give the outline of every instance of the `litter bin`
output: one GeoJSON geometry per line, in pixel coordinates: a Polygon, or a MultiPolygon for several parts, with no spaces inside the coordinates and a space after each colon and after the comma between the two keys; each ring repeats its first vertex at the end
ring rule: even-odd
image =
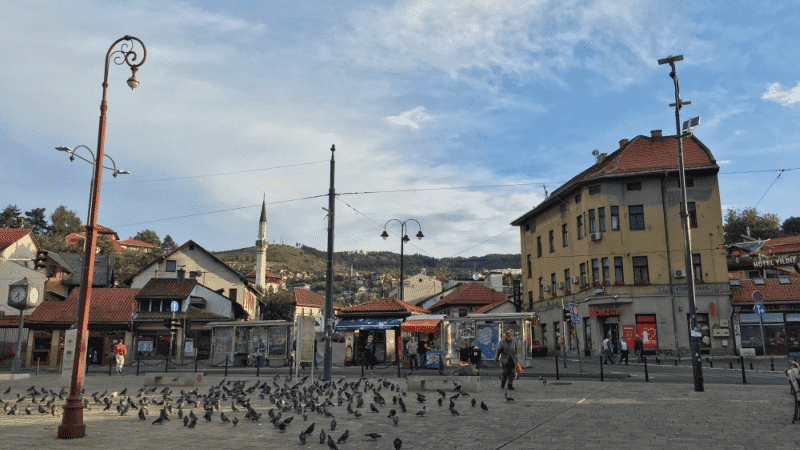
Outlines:
{"type": "Polygon", "coordinates": [[[238,354],[234,354],[234,358],[233,365],[236,366],[247,366],[248,358],[248,354],[244,353],[236,353],[238,354]]]}
{"type": "Polygon", "coordinates": [[[479,367],[482,359],[482,352],[480,348],[475,348],[471,349],[468,349],[469,353],[469,360],[473,365],[475,368],[479,367]]]}
{"type": "Polygon", "coordinates": [[[462,348],[460,349],[459,350],[460,362],[466,362],[470,360],[472,348],[462,348]]]}
{"type": "Polygon", "coordinates": [[[425,367],[429,369],[443,369],[442,362],[442,357],[445,351],[428,351],[426,354],[426,361],[425,367]]]}

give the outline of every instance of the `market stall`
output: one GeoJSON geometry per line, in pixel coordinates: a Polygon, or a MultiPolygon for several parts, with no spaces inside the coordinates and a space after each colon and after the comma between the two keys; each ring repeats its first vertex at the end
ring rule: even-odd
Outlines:
{"type": "Polygon", "coordinates": [[[522,367],[531,367],[533,355],[533,325],[537,317],[535,313],[529,312],[521,313],[505,313],[471,314],[466,317],[446,317],[442,319],[439,342],[443,344],[439,347],[443,352],[443,359],[446,366],[451,367],[458,366],[464,356],[474,363],[479,360],[490,361],[494,359],[501,336],[509,329],[513,330],[520,349],[519,359],[522,367]]]}
{"type": "Polygon", "coordinates": [[[225,363],[226,355],[231,366],[243,366],[252,364],[260,341],[263,341],[266,347],[266,354],[264,355],[265,365],[276,365],[281,366],[288,363],[287,358],[290,346],[293,342],[293,334],[294,326],[292,322],[276,320],[259,321],[213,322],[207,324],[212,330],[212,363],[216,365],[225,363]]]}
{"type": "Polygon", "coordinates": [[[350,347],[352,354],[349,363],[355,365],[360,364],[360,358],[366,346],[368,336],[372,335],[376,358],[378,362],[395,361],[395,350],[397,330],[402,322],[402,318],[360,318],[341,320],[336,326],[336,330],[345,333],[346,353],[350,347]]]}

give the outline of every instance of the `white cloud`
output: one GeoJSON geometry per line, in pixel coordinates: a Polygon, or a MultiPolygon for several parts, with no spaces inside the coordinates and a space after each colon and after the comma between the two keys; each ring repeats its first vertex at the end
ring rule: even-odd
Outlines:
{"type": "Polygon", "coordinates": [[[780,83],[773,83],[769,88],[767,92],[762,95],[762,99],[767,100],[774,100],[786,105],[788,105],[800,101],[800,83],[794,88],[787,90],[781,90],[781,86],[780,83]]]}
{"type": "Polygon", "coordinates": [[[404,112],[397,116],[389,116],[385,118],[390,122],[398,125],[409,126],[416,129],[420,128],[418,123],[432,120],[433,117],[425,113],[425,109],[422,105],[418,107],[404,112]]]}
{"type": "Polygon", "coordinates": [[[717,164],[730,164],[731,162],[731,160],[724,160],[720,161],[717,161],[717,164]]]}

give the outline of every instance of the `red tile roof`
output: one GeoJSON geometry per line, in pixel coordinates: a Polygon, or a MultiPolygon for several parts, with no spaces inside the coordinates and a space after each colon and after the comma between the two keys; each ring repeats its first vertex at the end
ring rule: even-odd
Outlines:
{"type": "Polygon", "coordinates": [[[36,241],[35,234],[32,234],[32,229],[20,228],[0,228],[0,251],[4,250],[27,235],[31,233],[34,242],[38,247],[38,242],[36,241]]]}
{"type": "MultiPolygon", "coordinates": [[[[140,289],[100,288],[93,288],[91,296],[89,318],[90,323],[106,322],[119,323],[130,322],[131,314],[135,308],[135,296],[140,289]]],[[[50,301],[41,303],[25,321],[30,324],[47,322],[70,323],[75,322],[80,289],[74,289],[70,294],[67,299],[62,302],[50,301]]]]}
{"type": "Polygon", "coordinates": [[[420,307],[415,306],[392,297],[388,298],[377,299],[373,301],[356,305],[340,310],[340,313],[378,312],[401,312],[408,311],[414,313],[425,314],[429,314],[430,311],[420,307]]]}
{"type": "MultiPolygon", "coordinates": [[[[265,276],[268,281],[271,277],[272,278],[280,279],[282,277],[279,275],[274,274],[269,271],[270,270],[265,270],[265,276]]],[[[256,271],[254,270],[252,271],[246,275],[246,277],[251,278],[255,278],[256,276],[256,271]]]]}
{"type": "Polygon", "coordinates": [[[67,286],[63,284],[59,281],[45,281],[45,289],[47,292],[51,292],[56,294],[62,297],[67,297],[67,286]]]}
{"type": "Polygon", "coordinates": [[[139,298],[187,298],[197,283],[196,279],[188,278],[182,283],[178,283],[177,279],[169,278],[153,278],[148,281],[146,285],[142,287],[136,297],[139,298]]]}
{"type": "MultiPolygon", "coordinates": [[[[18,328],[19,322],[19,314],[9,315],[0,316],[0,328],[18,328]]],[[[25,321],[27,322],[27,317],[25,321]]]]}
{"type": "Polygon", "coordinates": [[[295,304],[298,306],[317,307],[324,307],[325,303],[325,298],[307,289],[299,288],[293,288],[293,292],[295,300],[295,304]]]}
{"type": "MultiPolygon", "coordinates": [[[[112,235],[114,240],[115,240],[119,241],[119,237],[117,233],[113,230],[103,226],[96,224],[95,226],[98,233],[99,234],[112,235]]],[[[83,224],[85,225],[81,225],[82,228],[86,229],[87,225],[83,224]]]]}
{"type": "Polygon", "coordinates": [[[431,312],[446,306],[467,305],[485,305],[506,300],[506,294],[501,292],[497,292],[479,283],[474,282],[470,282],[455,289],[442,299],[430,307],[431,312]]]}
{"type": "Polygon", "coordinates": [[[448,281],[445,277],[437,276],[439,277],[435,277],[435,279],[443,283],[446,283],[448,281]]]}
{"type": "Polygon", "coordinates": [[[740,286],[731,286],[730,288],[734,302],[747,302],[754,303],[753,294],[756,292],[762,293],[765,304],[771,301],[794,300],[800,300],[800,278],[794,277],[790,277],[791,284],[785,285],[780,284],[779,280],[773,278],[765,279],[765,285],[755,285],[753,280],[740,280],[740,286]]]}
{"type": "Polygon", "coordinates": [[[759,251],[751,253],[754,256],[759,254],[764,255],[778,254],[795,253],[800,253],[800,236],[792,236],[790,237],[768,239],[759,251]]]}
{"type": "MultiPolygon", "coordinates": [[[[72,233],[66,236],[66,240],[68,245],[77,245],[81,239],[85,239],[85,233],[72,233]]],[[[112,245],[113,249],[117,252],[124,252],[125,250],[116,239],[109,239],[112,245]]]]}
{"type": "Polygon", "coordinates": [[[144,247],[151,247],[149,248],[155,247],[155,245],[145,242],[133,239],[134,238],[130,238],[125,240],[119,241],[120,244],[125,245],[144,247]]]}
{"type": "Polygon", "coordinates": [[[494,303],[489,304],[480,308],[476,309],[472,314],[482,314],[487,313],[493,309],[502,305],[508,301],[506,300],[502,300],[504,301],[498,301],[494,303]]]}

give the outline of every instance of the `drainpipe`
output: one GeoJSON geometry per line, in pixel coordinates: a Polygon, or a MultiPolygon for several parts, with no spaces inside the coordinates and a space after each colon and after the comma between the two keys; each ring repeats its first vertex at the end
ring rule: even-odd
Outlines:
{"type": "Polygon", "coordinates": [[[673,293],[673,285],[672,278],[673,272],[671,262],[670,250],[667,223],[668,225],[667,216],[667,212],[665,198],[665,186],[668,174],[665,171],[661,184],[662,209],[665,229],[665,241],[668,267],[669,285],[669,294],[671,302],[674,336],[676,349],[676,353],[679,353],[678,335],[675,302],[675,297],[673,293]]]}

